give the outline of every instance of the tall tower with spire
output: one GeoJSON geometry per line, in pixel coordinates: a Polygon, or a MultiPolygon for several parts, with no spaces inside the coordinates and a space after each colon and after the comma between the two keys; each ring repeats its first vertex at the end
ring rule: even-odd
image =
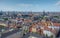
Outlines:
{"type": "Polygon", "coordinates": [[[45,16],[45,11],[43,11],[43,16],[45,16]]]}

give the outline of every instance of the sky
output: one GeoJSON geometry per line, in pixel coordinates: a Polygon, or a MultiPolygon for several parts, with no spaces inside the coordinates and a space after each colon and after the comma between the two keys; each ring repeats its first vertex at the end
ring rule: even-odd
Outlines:
{"type": "Polygon", "coordinates": [[[53,11],[60,12],[60,0],[0,0],[0,10],[5,11],[32,11],[36,12],[45,11],[52,11],[55,12],[53,11]]]}

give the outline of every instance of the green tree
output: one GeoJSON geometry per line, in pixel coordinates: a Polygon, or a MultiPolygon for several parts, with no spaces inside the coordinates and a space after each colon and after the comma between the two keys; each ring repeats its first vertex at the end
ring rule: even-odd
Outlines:
{"type": "Polygon", "coordinates": [[[55,18],[59,18],[59,16],[54,16],[55,18]]]}
{"type": "Polygon", "coordinates": [[[53,35],[51,35],[50,38],[53,38],[53,35]]]}
{"type": "Polygon", "coordinates": [[[7,18],[3,18],[5,21],[9,19],[7,18]]]}

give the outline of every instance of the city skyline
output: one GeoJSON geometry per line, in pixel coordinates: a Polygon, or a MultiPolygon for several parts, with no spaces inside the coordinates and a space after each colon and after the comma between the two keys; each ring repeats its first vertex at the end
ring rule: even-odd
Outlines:
{"type": "Polygon", "coordinates": [[[60,0],[0,0],[0,10],[7,11],[33,11],[37,12],[45,10],[46,11],[55,11],[53,12],[57,11],[55,12],[60,12],[60,0]]]}

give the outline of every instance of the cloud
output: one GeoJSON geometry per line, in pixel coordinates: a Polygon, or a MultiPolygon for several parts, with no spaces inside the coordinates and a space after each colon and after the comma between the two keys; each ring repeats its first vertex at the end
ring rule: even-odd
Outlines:
{"type": "Polygon", "coordinates": [[[60,1],[59,1],[54,5],[60,6],[60,1]]]}
{"type": "Polygon", "coordinates": [[[23,4],[16,4],[16,6],[23,7],[39,7],[41,5],[37,4],[27,4],[21,3],[23,4]]]}
{"type": "Polygon", "coordinates": [[[17,6],[27,7],[32,6],[34,5],[30,4],[17,4],[17,6]]]}

